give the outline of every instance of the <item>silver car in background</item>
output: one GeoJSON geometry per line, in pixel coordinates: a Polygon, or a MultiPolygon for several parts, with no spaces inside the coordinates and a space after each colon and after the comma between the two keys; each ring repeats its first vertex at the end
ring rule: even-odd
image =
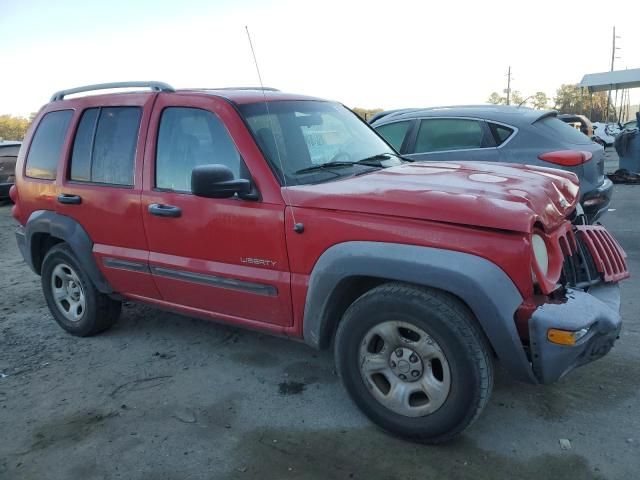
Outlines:
{"type": "Polygon", "coordinates": [[[608,210],[614,184],[604,175],[604,149],[584,134],[557,118],[557,112],[510,106],[482,105],[393,110],[379,113],[370,120],[371,126],[397,150],[405,156],[418,161],[491,161],[544,166],[572,171],[579,177],[581,203],[590,224],[608,210]]]}

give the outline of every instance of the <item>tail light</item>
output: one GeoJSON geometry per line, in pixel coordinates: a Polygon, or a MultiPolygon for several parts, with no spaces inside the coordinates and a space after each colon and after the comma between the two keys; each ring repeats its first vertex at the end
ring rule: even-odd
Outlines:
{"type": "Polygon", "coordinates": [[[567,167],[582,165],[592,159],[592,153],[585,151],[563,150],[560,151],[555,151],[544,153],[538,156],[539,159],[548,162],[567,167]]]}

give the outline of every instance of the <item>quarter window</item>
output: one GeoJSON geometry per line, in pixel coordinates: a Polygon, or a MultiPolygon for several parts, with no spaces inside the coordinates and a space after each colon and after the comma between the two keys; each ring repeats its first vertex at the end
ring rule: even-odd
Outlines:
{"type": "Polygon", "coordinates": [[[138,107],[103,107],[85,110],[79,124],[75,137],[71,162],[70,180],[129,186],[133,185],[135,159],[137,142],[142,110],[138,107]]]}
{"type": "Polygon", "coordinates": [[[26,176],[34,178],[54,180],[56,176],[57,165],[60,158],[62,149],[73,112],[72,110],[62,110],[48,113],[43,117],[38,126],[30,146],[26,162],[26,176]]]}
{"type": "Polygon", "coordinates": [[[384,138],[399,152],[411,123],[410,121],[401,121],[380,126],[376,128],[376,131],[384,138]]]}
{"type": "Polygon", "coordinates": [[[195,108],[169,107],[163,111],[159,128],[156,157],[156,188],[185,192],[191,192],[191,173],[194,167],[207,164],[221,164],[229,167],[237,179],[240,175],[241,157],[224,125],[217,116],[208,111],[195,108]]]}
{"type": "Polygon", "coordinates": [[[415,153],[431,152],[479,148],[483,147],[483,138],[484,134],[482,126],[480,122],[475,120],[461,119],[428,119],[422,120],[418,133],[415,149],[415,153]]]}
{"type": "Polygon", "coordinates": [[[505,126],[492,123],[489,123],[489,126],[493,135],[496,145],[498,146],[502,144],[513,134],[514,130],[511,128],[505,126]]]}

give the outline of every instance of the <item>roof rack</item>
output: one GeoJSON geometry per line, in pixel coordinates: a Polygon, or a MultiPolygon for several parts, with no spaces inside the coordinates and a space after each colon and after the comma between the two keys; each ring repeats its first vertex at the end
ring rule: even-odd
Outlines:
{"type": "Polygon", "coordinates": [[[73,94],[91,91],[122,88],[144,87],[149,88],[154,91],[173,92],[175,91],[173,87],[163,82],[151,81],[132,81],[128,82],[116,82],[90,85],[63,90],[54,93],[50,100],[51,102],[63,100],[65,96],[73,94]]]}
{"type": "Polygon", "coordinates": [[[197,88],[187,88],[182,90],[192,91],[199,90],[205,91],[220,90],[258,90],[258,91],[262,90],[267,91],[280,92],[280,90],[276,88],[268,87],[248,87],[221,87],[217,88],[213,87],[197,88]]]}

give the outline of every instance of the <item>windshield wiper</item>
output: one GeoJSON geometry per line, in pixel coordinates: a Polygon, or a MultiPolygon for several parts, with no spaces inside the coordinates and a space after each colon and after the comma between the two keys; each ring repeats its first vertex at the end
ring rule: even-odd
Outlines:
{"type": "Polygon", "coordinates": [[[321,164],[314,165],[296,171],[295,174],[300,174],[318,171],[326,169],[330,170],[333,168],[348,167],[352,166],[358,163],[354,162],[336,161],[334,162],[329,162],[321,164]]]}
{"type": "Polygon", "coordinates": [[[371,166],[373,167],[384,168],[380,161],[389,160],[392,156],[408,162],[413,162],[414,160],[406,158],[394,153],[388,152],[376,154],[354,162],[338,161],[329,162],[310,166],[296,171],[295,174],[301,174],[314,172],[324,170],[330,170],[334,168],[349,167],[356,165],[371,166]]]}
{"type": "Polygon", "coordinates": [[[381,166],[380,161],[389,159],[389,157],[395,157],[401,160],[408,162],[414,162],[414,160],[391,152],[382,153],[370,156],[356,162],[354,163],[361,164],[372,165],[377,166],[381,166]]]}

